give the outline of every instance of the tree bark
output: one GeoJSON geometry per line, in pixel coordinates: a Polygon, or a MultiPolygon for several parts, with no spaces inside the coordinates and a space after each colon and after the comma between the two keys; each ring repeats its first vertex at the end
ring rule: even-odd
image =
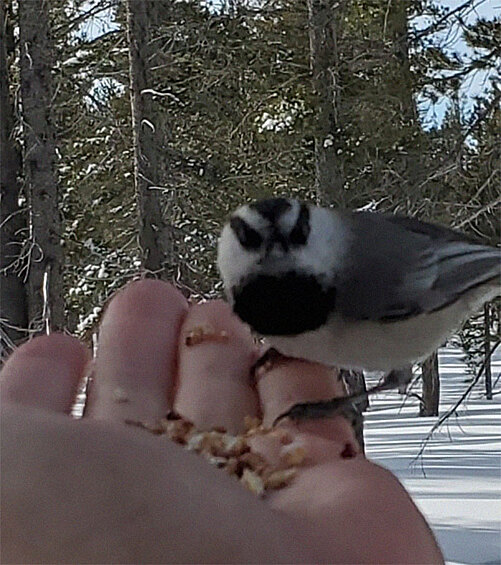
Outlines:
{"type": "Polygon", "coordinates": [[[440,386],[439,374],[438,353],[434,352],[430,357],[423,362],[421,367],[423,388],[422,389],[422,402],[420,408],[420,416],[438,416],[439,412],[440,386]]]}
{"type": "MultiPolygon", "coordinates": [[[[370,406],[368,396],[357,401],[353,402],[354,407],[354,411],[352,415],[352,426],[357,440],[363,453],[365,453],[364,424],[364,419],[363,412],[367,410],[370,406]]],[[[364,374],[362,371],[349,370],[342,369],[340,371],[340,375],[345,385],[348,394],[353,394],[366,391],[367,389],[364,374]]]]}
{"type": "Polygon", "coordinates": [[[30,323],[35,331],[61,330],[64,326],[63,255],[61,244],[61,220],[59,208],[59,189],[55,170],[56,152],[55,129],[52,119],[53,92],[52,79],[52,48],[49,27],[48,9],[49,3],[45,0],[19,1],[20,69],[24,147],[24,175],[29,197],[31,251],[28,284],[28,306],[30,323]]]}
{"type": "Polygon", "coordinates": [[[12,135],[14,123],[14,108],[9,93],[9,84],[8,56],[13,50],[13,28],[6,2],[2,0],[0,4],[0,189],[1,195],[0,218],[0,316],[2,329],[11,345],[15,345],[25,336],[28,320],[25,285],[20,272],[20,254],[22,250],[22,231],[26,226],[26,216],[19,202],[21,191],[20,179],[22,172],[22,162],[20,152],[14,142],[12,135]]]}
{"type": "Polygon", "coordinates": [[[343,194],[344,178],[342,163],[338,153],[339,146],[337,142],[341,128],[339,108],[340,104],[340,84],[338,35],[337,30],[340,17],[340,1],[336,4],[329,0],[308,0],[310,49],[314,91],[316,92],[318,109],[315,141],[316,185],[317,198],[320,204],[335,204],[342,205],[344,200],[343,194]]]}
{"type": "MultiPolygon", "coordinates": [[[[341,376],[345,384],[349,394],[357,394],[362,392],[366,392],[367,389],[364,374],[362,371],[349,370],[341,369],[341,376]]],[[[359,400],[354,403],[361,413],[365,411],[370,407],[368,396],[359,400]]]]}
{"type": "Polygon", "coordinates": [[[410,64],[408,29],[408,16],[409,2],[389,2],[387,13],[385,34],[391,41],[391,50],[395,64],[395,80],[388,79],[388,95],[390,100],[398,100],[399,107],[398,112],[401,123],[400,127],[405,128],[406,134],[401,142],[405,150],[400,156],[402,181],[400,185],[400,194],[396,195],[398,200],[405,204],[408,213],[415,209],[415,203],[421,199],[418,189],[421,181],[425,178],[426,172],[423,167],[421,127],[419,123],[418,112],[414,96],[413,80],[410,64]]]}
{"type": "Polygon", "coordinates": [[[400,99],[401,114],[403,119],[415,125],[418,125],[418,114],[413,92],[412,76],[410,66],[408,28],[408,18],[407,11],[410,5],[408,2],[390,2],[388,6],[386,22],[386,29],[383,30],[383,34],[390,38],[393,55],[397,63],[399,81],[392,85],[394,94],[400,99]]]}
{"type": "Polygon", "coordinates": [[[484,356],[486,365],[485,366],[485,379],[486,399],[492,400],[493,396],[492,391],[492,371],[490,355],[490,324],[491,326],[490,317],[490,304],[486,303],[484,306],[484,356]]]}
{"type": "Polygon", "coordinates": [[[151,75],[151,69],[154,52],[151,40],[151,31],[155,24],[156,16],[155,0],[127,0],[127,14],[131,105],[134,149],[134,163],[135,183],[139,217],[139,242],[142,253],[143,268],[146,272],[153,273],[162,278],[168,278],[173,265],[172,230],[165,220],[162,211],[161,194],[158,188],[160,184],[160,161],[158,153],[162,137],[161,124],[155,111],[151,92],[146,91],[154,86],[151,75]]]}

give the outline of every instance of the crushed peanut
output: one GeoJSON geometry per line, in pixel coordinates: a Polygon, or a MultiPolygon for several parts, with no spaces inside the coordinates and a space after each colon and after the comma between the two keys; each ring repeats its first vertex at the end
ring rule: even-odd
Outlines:
{"type": "Polygon", "coordinates": [[[258,496],[263,496],[265,488],[263,479],[259,476],[256,472],[249,469],[244,469],[242,476],[240,480],[242,484],[252,492],[258,496]]]}
{"type": "Polygon", "coordinates": [[[293,479],[297,473],[297,469],[292,467],[293,468],[278,470],[273,472],[266,476],[264,480],[264,485],[266,489],[279,489],[283,488],[289,484],[293,479]]]}
{"type": "Polygon", "coordinates": [[[293,443],[293,439],[291,435],[288,431],[283,428],[279,427],[274,427],[276,428],[272,428],[268,435],[270,435],[277,438],[283,446],[293,443]]]}
{"type": "Polygon", "coordinates": [[[257,428],[261,425],[261,421],[259,418],[246,415],[244,418],[244,427],[247,433],[248,432],[257,428]]]}
{"type": "Polygon", "coordinates": [[[282,447],[280,459],[287,467],[298,466],[304,464],[306,457],[306,449],[301,445],[294,444],[290,444],[282,447]]]}
{"type": "Polygon", "coordinates": [[[303,446],[293,441],[289,433],[285,430],[278,428],[270,429],[264,427],[260,419],[247,416],[244,423],[246,432],[239,435],[231,435],[222,428],[205,431],[197,430],[192,422],[171,411],[167,416],[154,423],[126,420],[127,424],[139,427],[155,435],[163,435],[187,449],[203,456],[212,464],[238,479],[242,485],[261,498],[268,491],[284,488],[293,480],[297,472],[297,466],[304,464],[307,452],[303,446]],[[276,465],[272,465],[259,453],[252,450],[250,439],[257,435],[268,436],[281,443],[280,460],[276,465]]]}
{"type": "Polygon", "coordinates": [[[209,341],[224,343],[228,341],[229,336],[227,331],[223,330],[218,332],[212,327],[208,325],[203,326],[201,325],[193,328],[187,333],[185,339],[185,343],[187,346],[191,346],[199,344],[204,342],[209,341]]]}

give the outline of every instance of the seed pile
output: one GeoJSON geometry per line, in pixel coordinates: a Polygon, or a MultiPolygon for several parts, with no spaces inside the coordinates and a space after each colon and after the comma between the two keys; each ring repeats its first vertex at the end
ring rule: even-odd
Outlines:
{"type": "Polygon", "coordinates": [[[127,420],[127,424],[136,426],[156,435],[163,435],[190,451],[194,451],[204,457],[212,464],[238,479],[242,485],[258,496],[264,496],[266,492],[283,488],[293,480],[297,472],[297,467],[305,464],[306,452],[303,446],[294,443],[290,435],[286,430],[278,428],[269,429],[264,427],[260,419],[248,417],[245,420],[245,433],[238,435],[232,435],[222,428],[217,428],[210,431],[201,431],[196,429],[193,423],[172,412],[154,424],[139,421],[127,420]],[[282,446],[280,460],[272,466],[263,456],[252,449],[251,439],[257,435],[270,437],[278,441],[282,446]]]}

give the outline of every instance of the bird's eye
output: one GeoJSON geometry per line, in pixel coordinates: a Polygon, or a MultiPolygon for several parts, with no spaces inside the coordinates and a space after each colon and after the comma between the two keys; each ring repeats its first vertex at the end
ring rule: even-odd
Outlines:
{"type": "Polygon", "coordinates": [[[233,217],[230,221],[230,225],[233,231],[241,244],[244,248],[251,249],[257,249],[261,246],[263,239],[259,233],[248,225],[245,221],[238,217],[233,217]]]}
{"type": "Polygon", "coordinates": [[[302,204],[298,218],[296,224],[292,230],[289,235],[289,240],[290,244],[295,245],[303,245],[306,243],[310,230],[309,215],[309,211],[308,207],[304,204],[302,204]]]}

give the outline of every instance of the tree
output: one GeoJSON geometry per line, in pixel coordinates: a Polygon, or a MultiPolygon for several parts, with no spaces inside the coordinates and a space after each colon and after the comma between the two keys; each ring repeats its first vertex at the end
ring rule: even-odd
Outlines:
{"type": "Polygon", "coordinates": [[[422,390],[422,399],[420,407],[420,416],[438,416],[439,412],[440,385],[438,355],[436,351],[427,359],[421,365],[423,389],[422,390]]]}
{"type": "Polygon", "coordinates": [[[29,200],[30,254],[28,289],[29,320],[35,331],[61,330],[64,326],[63,257],[61,242],[62,232],[60,212],[59,186],[56,174],[56,151],[55,128],[52,115],[53,97],[52,72],[53,64],[48,12],[49,4],[44,0],[32,0],[19,3],[20,82],[21,90],[24,146],[23,151],[24,176],[29,200]]]}
{"type": "Polygon", "coordinates": [[[26,227],[25,209],[21,203],[21,182],[22,164],[20,152],[13,139],[14,121],[14,109],[9,90],[10,82],[8,60],[14,49],[13,25],[7,2],[0,2],[0,184],[1,196],[0,219],[0,272],[1,276],[0,293],[0,329],[12,346],[22,338],[28,325],[28,319],[25,286],[21,271],[22,229],[26,227]]]}
{"type": "Polygon", "coordinates": [[[339,31],[343,2],[339,2],[335,5],[328,0],[308,0],[309,16],[309,29],[312,75],[313,85],[317,100],[318,109],[315,136],[316,188],[318,202],[325,204],[342,204],[344,200],[343,195],[344,178],[342,160],[338,153],[339,144],[335,142],[340,135],[342,120],[340,98],[342,89],[340,72],[339,31]]]}
{"type": "Polygon", "coordinates": [[[490,304],[486,303],[484,306],[484,357],[486,365],[485,368],[485,384],[486,398],[491,401],[493,397],[492,392],[492,379],[491,356],[491,342],[490,325],[491,327],[490,318],[490,304]]]}
{"type": "MultiPolygon", "coordinates": [[[[363,412],[369,408],[370,404],[369,397],[367,396],[357,401],[353,402],[353,410],[350,415],[351,422],[355,433],[356,438],[361,448],[362,452],[365,452],[364,428],[363,425],[363,412]]],[[[340,369],[340,376],[344,383],[349,395],[354,394],[362,393],[367,391],[367,389],[364,375],[362,371],[340,369]]]]}
{"type": "Polygon", "coordinates": [[[64,280],[67,316],[67,330],[88,339],[99,318],[101,310],[109,296],[140,271],[141,265],[137,239],[137,209],[134,190],[127,40],[125,30],[125,18],[122,26],[115,22],[115,11],[119,9],[125,13],[125,4],[109,0],[90,2],[79,0],[69,3],[65,0],[51,0],[49,13],[55,48],[55,66],[53,74],[55,93],[53,108],[57,128],[58,150],[57,170],[61,188],[61,209],[64,227],[63,236],[65,256],[64,280]]]}
{"type": "Polygon", "coordinates": [[[134,144],[134,172],[139,218],[139,242],[143,257],[143,267],[147,272],[156,273],[165,279],[170,275],[175,263],[172,248],[172,229],[165,219],[162,207],[160,188],[160,166],[158,152],[162,144],[163,127],[153,105],[154,85],[150,69],[153,63],[155,53],[151,30],[157,23],[156,0],[127,0],[127,29],[129,50],[132,121],[134,144]]]}

